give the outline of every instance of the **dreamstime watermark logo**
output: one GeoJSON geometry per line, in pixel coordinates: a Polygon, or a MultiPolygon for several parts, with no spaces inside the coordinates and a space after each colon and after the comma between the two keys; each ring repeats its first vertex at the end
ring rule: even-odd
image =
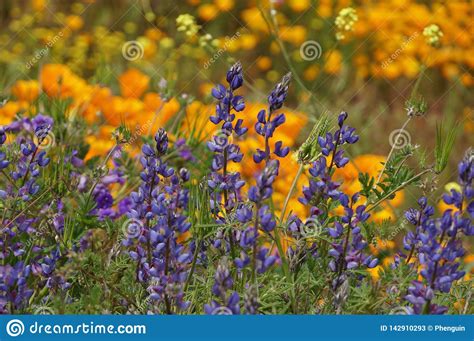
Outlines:
{"type": "Polygon", "coordinates": [[[232,311],[228,307],[222,306],[216,308],[212,311],[211,315],[233,315],[232,311]]]}
{"type": "Polygon", "coordinates": [[[136,238],[140,236],[143,230],[144,226],[143,222],[141,220],[134,218],[130,218],[123,223],[122,228],[123,231],[127,238],[136,238]]]}
{"type": "Polygon", "coordinates": [[[222,47],[219,48],[204,64],[204,69],[207,69],[214,63],[226,52],[229,47],[236,39],[240,37],[240,32],[236,32],[232,37],[227,36],[225,37],[225,41],[222,47]]]}
{"type": "Polygon", "coordinates": [[[144,46],[139,42],[135,40],[131,40],[124,43],[122,47],[122,55],[126,60],[131,61],[135,61],[142,58],[144,54],[144,46]]]}
{"type": "Polygon", "coordinates": [[[307,238],[313,238],[317,237],[321,235],[323,231],[323,227],[320,221],[315,217],[310,217],[312,218],[307,219],[304,225],[302,225],[301,229],[301,233],[302,237],[307,238]]]}
{"type": "Polygon", "coordinates": [[[92,321],[87,323],[73,324],[54,323],[52,324],[44,324],[36,322],[28,324],[26,329],[23,322],[17,319],[13,319],[8,322],[6,326],[6,333],[12,337],[17,337],[23,335],[25,331],[29,334],[50,335],[86,335],[95,334],[99,335],[126,334],[130,335],[137,334],[147,334],[146,325],[121,324],[117,325],[107,324],[109,325],[101,324],[96,324],[92,321]]]}
{"type": "Polygon", "coordinates": [[[389,138],[389,142],[392,148],[397,149],[401,149],[411,144],[411,137],[407,130],[401,129],[394,129],[390,134],[389,138]]]}
{"type": "Polygon", "coordinates": [[[25,65],[27,69],[31,69],[38,61],[46,55],[47,55],[50,49],[56,44],[59,39],[63,37],[63,31],[59,31],[52,39],[48,40],[44,47],[37,51],[36,51],[34,55],[25,65]]]}
{"type": "Polygon", "coordinates": [[[25,329],[23,322],[17,319],[13,319],[8,322],[6,326],[6,331],[8,335],[12,337],[16,337],[21,335],[24,333],[25,329]]]}
{"type": "Polygon", "coordinates": [[[321,57],[322,53],[322,48],[320,44],[316,41],[312,40],[308,40],[303,43],[300,47],[300,55],[303,60],[307,61],[311,61],[315,59],[319,59],[321,57]]]}
{"type": "Polygon", "coordinates": [[[395,61],[406,48],[418,35],[418,32],[416,32],[402,42],[401,46],[392,53],[389,58],[388,58],[382,62],[382,68],[384,69],[388,67],[393,61],[395,61]]]}

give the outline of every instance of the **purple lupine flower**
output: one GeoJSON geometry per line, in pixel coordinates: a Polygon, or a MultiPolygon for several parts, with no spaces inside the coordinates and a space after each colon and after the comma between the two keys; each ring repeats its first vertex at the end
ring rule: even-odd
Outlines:
{"type": "Polygon", "coordinates": [[[242,97],[234,94],[234,91],[241,87],[243,83],[242,66],[237,63],[228,70],[226,78],[230,88],[226,88],[220,84],[212,90],[212,94],[218,101],[215,116],[210,116],[210,121],[217,125],[221,123],[221,129],[208,143],[208,148],[213,152],[212,171],[209,182],[209,186],[213,194],[211,197],[212,205],[216,214],[219,212],[222,195],[224,200],[224,209],[229,210],[233,208],[238,201],[239,190],[245,184],[240,179],[240,174],[236,172],[229,172],[227,168],[229,162],[233,162],[237,163],[241,161],[243,156],[238,145],[234,144],[231,139],[232,135],[241,136],[247,132],[247,128],[242,127],[243,119],[238,119],[234,124],[235,116],[234,112],[241,112],[245,107],[242,97]]]}
{"type": "Polygon", "coordinates": [[[0,151],[0,170],[2,170],[8,167],[10,163],[6,158],[6,153],[0,151]]]}
{"type": "MultiPolygon", "coordinates": [[[[469,151],[458,166],[459,180],[461,192],[453,190],[442,199],[447,204],[456,206],[457,210],[447,209],[440,218],[432,218],[422,219],[421,224],[417,229],[416,234],[420,242],[417,248],[419,261],[422,266],[420,272],[422,280],[413,281],[409,289],[405,299],[412,304],[412,312],[416,314],[444,314],[448,309],[432,302],[437,292],[449,293],[451,289],[452,283],[464,277],[465,273],[459,269],[460,265],[459,259],[465,255],[460,235],[472,236],[474,229],[472,221],[473,215],[472,208],[474,204],[474,190],[473,186],[474,172],[474,160],[473,153],[469,151]],[[463,206],[466,201],[467,207],[463,206]]],[[[421,204],[426,206],[424,198],[421,204]]]]}
{"type": "MultiPolygon", "coordinates": [[[[278,174],[279,168],[279,160],[269,160],[264,169],[258,177],[255,185],[250,188],[248,194],[249,201],[253,204],[255,212],[253,222],[252,220],[253,214],[251,208],[246,205],[241,205],[237,208],[236,215],[237,220],[242,223],[245,228],[239,235],[237,239],[241,248],[240,257],[234,259],[234,263],[240,271],[247,266],[251,264],[252,281],[256,281],[256,275],[264,272],[276,262],[277,257],[271,254],[269,250],[258,245],[258,237],[260,229],[269,234],[275,229],[276,223],[273,213],[265,202],[270,198],[273,192],[273,184],[278,174]]],[[[256,313],[258,310],[258,297],[256,297],[250,292],[255,283],[247,284],[251,299],[247,300],[246,309],[247,313],[256,313]]]]}
{"type": "MultiPolygon", "coordinates": [[[[265,202],[270,198],[273,192],[273,184],[279,172],[279,161],[271,159],[270,139],[277,128],[285,122],[285,114],[279,114],[275,117],[271,117],[276,110],[281,108],[287,95],[291,77],[288,73],[274,89],[268,98],[269,107],[268,116],[264,109],[258,113],[255,128],[256,132],[265,138],[265,150],[258,149],[254,155],[254,162],[259,163],[265,159],[265,166],[262,172],[258,175],[256,184],[248,190],[248,199],[253,204],[255,211],[253,222],[251,209],[245,206],[238,207],[236,214],[239,221],[247,226],[239,236],[238,240],[241,247],[240,257],[233,260],[240,271],[250,263],[253,283],[247,285],[250,299],[246,301],[246,312],[251,313],[258,313],[258,297],[252,292],[257,280],[256,275],[264,272],[276,262],[277,257],[271,254],[269,249],[258,246],[259,229],[269,234],[275,229],[276,223],[273,213],[265,202]]],[[[289,148],[283,146],[281,141],[277,141],[273,153],[279,157],[285,157],[289,152],[289,148]]]]}
{"type": "Polygon", "coordinates": [[[226,258],[222,259],[217,268],[215,275],[215,281],[212,290],[213,295],[218,299],[212,300],[210,304],[205,304],[204,309],[205,313],[209,315],[236,315],[240,314],[240,298],[237,292],[233,291],[232,290],[234,282],[228,267],[226,258]]]}
{"type": "MultiPolygon", "coordinates": [[[[64,228],[63,206],[61,200],[54,200],[53,203],[40,209],[41,215],[30,216],[28,210],[17,216],[10,215],[4,216],[2,221],[4,236],[0,242],[0,258],[4,260],[0,270],[0,311],[4,313],[24,312],[28,308],[29,300],[34,288],[42,289],[43,287],[65,290],[70,286],[64,278],[55,272],[57,264],[63,257],[59,252],[58,245],[55,239],[61,238],[64,228]],[[41,217],[51,212],[54,216],[45,222],[50,228],[51,233],[37,229],[44,222],[41,217]],[[52,246],[55,251],[49,253],[52,246]]],[[[45,150],[40,150],[41,144],[49,133],[53,122],[49,117],[35,117],[32,124],[28,121],[18,127],[30,133],[33,128],[38,144],[20,135],[15,142],[4,147],[14,152],[9,154],[17,157],[11,162],[15,166],[9,173],[13,183],[4,190],[0,190],[2,199],[16,201],[27,201],[39,192],[40,186],[37,180],[41,173],[41,169],[47,166],[50,162],[45,150]]],[[[6,155],[1,154],[0,159],[0,164],[5,167],[6,155]]],[[[4,131],[2,127],[0,135],[0,141],[4,144],[4,131]]]]}
{"type": "Polygon", "coordinates": [[[6,141],[6,136],[5,129],[2,127],[0,127],[0,146],[4,144],[6,141]]]}
{"type": "Polygon", "coordinates": [[[332,181],[332,175],[333,167],[342,168],[349,162],[348,158],[344,156],[344,151],[339,148],[346,144],[353,144],[358,141],[358,137],[355,133],[354,129],[343,124],[349,115],[343,111],[338,117],[338,127],[340,128],[333,133],[328,132],[325,137],[318,137],[318,143],[321,148],[322,155],[313,164],[309,171],[312,178],[307,187],[303,187],[303,196],[298,200],[305,205],[309,204],[316,206],[321,202],[328,199],[339,200],[342,194],[338,189],[341,184],[337,182],[332,181]],[[331,157],[331,161],[328,167],[327,157],[331,157]]]}
{"type": "MultiPolygon", "coordinates": [[[[274,112],[282,107],[288,93],[289,85],[291,78],[291,73],[287,73],[282,79],[274,88],[268,98],[269,107],[268,109],[268,113],[264,110],[260,111],[257,116],[257,122],[255,125],[255,129],[258,134],[264,137],[265,141],[265,150],[257,149],[253,157],[253,158],[256,163],[261,163],[264,159],[267,163],[271,158],[272,151],[270,145],[270,139],[273,135],[276,129],[285,122],[285,115],[281,113],[274,117],[273,116],[274,112]]],[[[289,152],[289,147],[283,147],[282,141],[277,141],[274,146],[273,153],[280,158],[287,156],[289,152]]]]}
{"type": "Polygon", "coordinates": [[[108,188],[103,183],[99,183],[94,189],[93,194],[97,209],[103,209],[110,208],[113,204],[113,198],[108,188]]]}
{"type": "Polygon", "coordinates": [[[271,160],[264,169],[261,174],[257,177],[257,181],[256,185],[251,187],[248,193],[249,200],[255,203],[261,202],[269,198],[273,192],[272,186],[278,175],[279,169],[279,160],[271,160]]]}
{"type": "Polygon", "coordinates": [[[31,123],[34,130],[40,127],[43,127],[48,126],[52,127],[54,123],[54,120],[49,116],[38,114],[32,120],[31,118],[31,123]]]}
{"type": "Polygon", "coordinates": [[[9,173],[14,181],[20,181],[17,197],[23,198],[21,200],[27,201],[40,190],[40,186],[36,183],[36,179],[40,174],[40,169],[45,167],[49,164],[50,160],[46,155],[46,151],[40,151],[39,147],[51,128],[51,124],[46,126],[38,126],[35,134],[38,140],[38,146],[33,141],[23,138],[19,138],[19,143],[21,154],[22,155],[16,163],[16,169],[9,173]]]}
{"type": "Polygon", "coordinates": [[[329,255],[333,258],[329,264],[329,269],[337,274],[332,283],[334,291],[346,281],[350,273],[348,270],[353,270],[361,267],[374,268],[378,263],[378,259],[364,253],[364,250],[368,244],[363,238],[359,224],[364,222],[371,216],[365,210],[367,206],[363,205],[355,206],[359,198],[358,192],[350,198],[344,194],[340,196],[340,202],[344,208],[345,213],[340,219],[334,222],[334,227],[328,229],[329,234],[334,240],[332,247],[329,251],[329,255]]]}
{"type": "Polygon", "coordinates": [[[318,139],[318,143],[321,148],[321,153],[328,158],[331,154],[331,163],[328,169],[332,169],[335,164],[338,169],[346,165],[349,161],[348,157],[344,157],[344,152],[341,150],[337,148],[345,144],[353,144],[357,142],[359,138],[355,133],[355,128],[344,125],[344,121],[347,119],[348,115],[346,112],[342,112],[338,117],[338,127],[340,128],[333,133],[328,132],[325,137],[319,136],[318,139]]]}
{"type": "Polygon", "coordinates": [[[144,170],[139,174],[142,182],[137,192],[131,193],[131,208],[128,214],[127,238],[123,244],[130,248],[129,254],[133,260],[137,262],[136,277],[138,281],[147,284],[150,299],[160,311],[164,311],[169,315],[177,309],[181,310],[188,307],[188,303],[184,301],[183,287],[187,277],[188,265],[192,261],[192,256],[185,246],[177,242],[178,237],[189,230],[190,226],[182,212],[187,208],[188,198],[188,190],[183,188],[183,183],[189,180],[189,173],[186,169],[182,169],[177,173],[162,160],[168,149],[168,137],[164,129],[160,129],[155,136],[155,149],[148,145],[143,145],[141,161],[144,170]]]}
{"type": "MultiPolygon", "coordinates": [[[[213,154],[211,169],[211,173],[208,179],[208,186],[210,190],[210,207],[215,217],[217,223],[222,224],[226,222],[226,214],[236,208],[241,200],[241,189],[245,183],[242,179],[239,172],[233,172],[229,171],[229,167],[230,162],[238,163],[242,160],[243,156],[238,145],[233,143],[232,137],[235,136],[239,137],[245,134],[248,129],[243,126],[243,120],[238,118],[235,122],[236,113],[242,111],[245,107],[243,97],[235,94],[235,90],[241,87],[243,83],[242,67],[240,63],[236,63],[231,67],[227,73],[226,79],[229,87],[227,88],[219,83],[212,91],[212,95],[217,101],[215,115],[210,117],[210,121],[216,125],[220,125],[220,129],[207,144],[209,149],[213,154]]],[[[236,231],[230,229],[226,235],[215,236],[223,240],[215,241],[214,245],[222,245],[235,253],[235,247],[236,231]]]]}
{"type": "MultiPolygon", "coordinates": [[[[92,196],[94,200],[95,204],[94,208],[91,210],[90,214],[98,217],[100,221],[107,219],[117,219],[127,212],[123,210],[123,206],[117,208],[113,207],[116,203],[110,190],[110,186],[114,184],[122,185],[125,183],[124,172],[119,159],[122,154],[111,153],[113,167],[107,174],[100,176],[99,181],[93,184],[92,196]]],[[[78,188],[82,191],[86,184],[87,180],[83,175],[79,179],[79,184],[78,188]]],[[[118,147],[116,150],[120,151],[118,147]]]]}
{"type": "MultiPolygon", "coordinates": [[[[311,236],[311,233],[326,231],[333,240],[329,254],[332,258],[329,264],[329,269],[336,274],[332,283],[332,287],[335,292],[347,280],[354,270],[362,267],[373,268],[378,264],[378,260],[364,253],[367,243],[362,237],[360,224],[365,222],[369,217],[365,205],[355,205],[359,199],[358,192],[350,198],[339,190],[341,183],[332,180],[334,168],[342,168],[350,161],[344,154],[343,145],[356,143],[358,139],[354,129],[343,124],[349,115],[343,111],[338,117],[338,129],[333,133],[327,133],[325,137],[319,137],[318,141],[322,155],[313,164],[309,171],[310,175],[309,186],[303,187],[303,197],[298,200],[305,205],[311,205],[310,216],[304,224],[299,219],[294,221],[292,235],[298,238],[311,236]],[[329,215],[324,208],[332,203],[340,203],[344,209],[344,216],[334,218],[331,226],[323,226],[329,215]],[[326,160],[329,156],[331,161],[326,160]]],[[[292,256],[301,254],[301,250],[290,248],[289,252],[292,256]]],[[[314,243],[310,251],[303,254],[317,255],[314,243]]]]}
{"type": "Polygon", "coordinates": [[[26,265],[23,261],[18,261],[13,266],[9,264],[0,266],[0,314],[10,314],[19,311],[28,305],[28,301],[33,294],[33,290],[27,286],[27,279],[29,278],[31,271],[30,265],[26,265]]]}
{"type": "Polygon", "coordinates": [[[186,144],[186,140],[183,138],[178,138],[175,143],[174,146],[177,150],[181,159],[185,161],[192,161],[190,162],[196,161],[196,158],[192,153],[191,147],[186,144]]]}
{"type": "Polygon", "coordinates": [[[65,158],[65,163],[69,163],[73,165],[74,167],[79,168],[83,167],[84,165],[84,161],[77,156],[78,155],[78,151],[77,150],[73,150],[70,155],[65,158]]]}
{"type": "Polygon", "coordinates": [[[405,250],[409,251],[406,261],[408,263],[412,258],[414,254],[417,249],[421,244],[420,235],[422,233],[422,229],[426,222],[434,213],[434,209],[432,206],[428,205],[426,197],[423,197],[418,200],[418,202],[420,209],[411,208],[405,212],[405,217],[411,224],[415,226],[415,231],[409,231],[403,239],[403,243],[405,250]]]}
{"type": "Polygon", "coordinates": [[[289,88],[289,84],[291,80],[291,73],[288,73],[282,78],[281,82],[277,84],[268,97],[269,109],[272,112],[282,107],[287,96],[289,88]]]}
{"type": "Polygon", "coordinates": [[[313,164],[309,171],[309,172],[312,177],[309,182],[309,186],[303,186],[303,197],[298,198],[300,202],[305,205],[316,205],[323,200],[331,199],[334,200],[338,200],[342,194],[338,189],[340,187],[341,183],[333,181],[330,173],[330,169],[328,169],[326,157],[320,156],[313,164]]]}

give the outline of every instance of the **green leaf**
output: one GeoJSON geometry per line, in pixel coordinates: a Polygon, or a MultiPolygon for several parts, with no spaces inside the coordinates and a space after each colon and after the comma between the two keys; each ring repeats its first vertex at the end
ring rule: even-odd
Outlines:
{"type": "Polygon", "coordinates": [[[439,126],[439,124],[436,125],[436,142],[434,154],[435,158],[435,167],[434,169],[437,174],[441,173],[446,167],[448,163],[450,154],[453,148],[456,137],[460,126],[458,122],[451,125],[447,125],[442,122],[439,126]]]}

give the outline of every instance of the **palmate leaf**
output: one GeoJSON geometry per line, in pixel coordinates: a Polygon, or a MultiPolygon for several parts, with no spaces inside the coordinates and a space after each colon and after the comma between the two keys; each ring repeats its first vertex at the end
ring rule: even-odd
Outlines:
{"type": "Polygon", "coordinates": [[[371,194],[372,193],[375,182],[375,178],[370,176],[368,173],[359,173],[359,182],[361,183],[362,187],[361,191],[360,192],[361,195],[368,198],[371,194]]]}

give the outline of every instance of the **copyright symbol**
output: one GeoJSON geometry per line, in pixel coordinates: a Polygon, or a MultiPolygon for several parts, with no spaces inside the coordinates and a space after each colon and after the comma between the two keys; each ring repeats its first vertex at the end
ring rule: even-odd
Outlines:
{"type": "Polygon", "coordinates": [[[428,327],[428,331],[432,331],[433,330],[433,326],[429,325],[428,327]]]}

